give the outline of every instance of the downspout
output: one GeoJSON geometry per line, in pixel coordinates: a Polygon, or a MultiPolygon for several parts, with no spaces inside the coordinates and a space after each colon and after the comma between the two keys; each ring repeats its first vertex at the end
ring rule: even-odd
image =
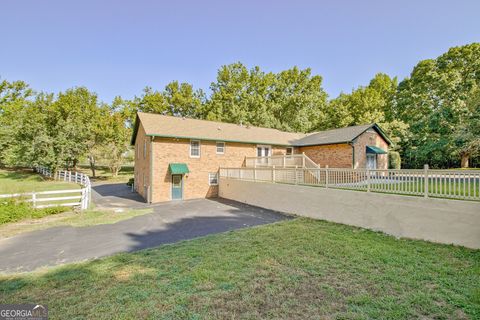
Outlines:
{"type": "Polygon", "coordinates": [[[153,195],[153,152],[154,138],[152,135],[150,145],[150,168],[149,187],[149,203],[152,203],[153,195]]]}

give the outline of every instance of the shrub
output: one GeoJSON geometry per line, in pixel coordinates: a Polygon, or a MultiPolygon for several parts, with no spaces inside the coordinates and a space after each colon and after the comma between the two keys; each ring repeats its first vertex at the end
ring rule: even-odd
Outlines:
{"type": "Polygon", "coordinates": [[[70,208],[62,207],[53,207],[40,209],[36,209],[32,208],[31,204],[20,199],[9,198],[11,199],[2,199],[0,202],[0,224],[2,224],[19,221],[20,220],[31,218],[35,219],[67,211],[70,208]]]}
{"type": "Polygon", "coordinates": [[[127,186],[131,187],[134,183],[134,178],[130,178],[128,182],[127,181],[127,186]]]}
{"type": "Polygon", "coordinates": [[[401,158],[399,152],[395,151],[389,151],[388,155],[389,159],[389,166],[388,164],[389,169],[400,169],[401,167],[401,158]]]}

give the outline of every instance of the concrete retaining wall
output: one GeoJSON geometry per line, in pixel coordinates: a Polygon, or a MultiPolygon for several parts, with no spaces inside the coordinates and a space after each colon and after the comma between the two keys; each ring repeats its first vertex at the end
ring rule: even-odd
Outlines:
{"type": "Polygon", "coordinates": [[[471,248],[480,248],[480,203],[467,201],[439,199],[363,192],[303,186],[245,181],[221,177],[219,193],[221,197],[282,212],[324,220],[381,231],[394,236],[425,240],[442,243],[460,245],[471,248]]]}

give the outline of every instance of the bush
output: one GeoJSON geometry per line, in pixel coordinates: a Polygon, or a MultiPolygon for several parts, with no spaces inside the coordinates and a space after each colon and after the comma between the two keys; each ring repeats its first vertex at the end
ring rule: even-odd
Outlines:
{"type": "Polygon", "coordinates": [[[128,182],[127,181],[127,186],[131,187],[134,183],[134,178],[130,178],[128,182]]]}
{"type": "Polygon", "coordinates": [[[388,155],[389,159],[389,166],[388,164],[389,169],[400,169],[401,167],[401,158],[399,152],[395,151],[389,151],[388,155]]]}
{"type": "Polygon", "coordinates": [[[62,207],[54,207],[39,209],[34,209],[29,203],[17,198],[17,199],[9,198],[11,199],[2,199],[0,202],[0,224],[2,224],[19,221],[25,219],[35,219],[67,211],[70,208],[62,207]]]}

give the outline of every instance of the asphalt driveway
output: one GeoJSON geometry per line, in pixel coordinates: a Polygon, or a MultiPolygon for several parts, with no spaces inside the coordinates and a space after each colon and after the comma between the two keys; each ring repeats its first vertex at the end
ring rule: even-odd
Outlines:
{"type": "Polygon", "coordinates": [[[101,183],[94,183],[92,186],[92,200],[94,204],[98,207],[103,208],[141,208],[149,206],[140,195],[136,192],[132,192],[131,187],[129,187],[124,183],[101,183]]]}
{"type": "Polygon", "coordinates": [[[153,213],[139,216],[113,224],[77,228],[68,226],[51,228],[27,233],[0,241],[0,272],[7,273],[13,272],[30,271],[43,266],[48,266],[101,257],[121,252],[129,252],[221,232],[279,221],[289,217],[276,212],[231,201],[219,199],[215,200],[200,199],[186,201],[170,202],[151,206],[153,213]]]}

